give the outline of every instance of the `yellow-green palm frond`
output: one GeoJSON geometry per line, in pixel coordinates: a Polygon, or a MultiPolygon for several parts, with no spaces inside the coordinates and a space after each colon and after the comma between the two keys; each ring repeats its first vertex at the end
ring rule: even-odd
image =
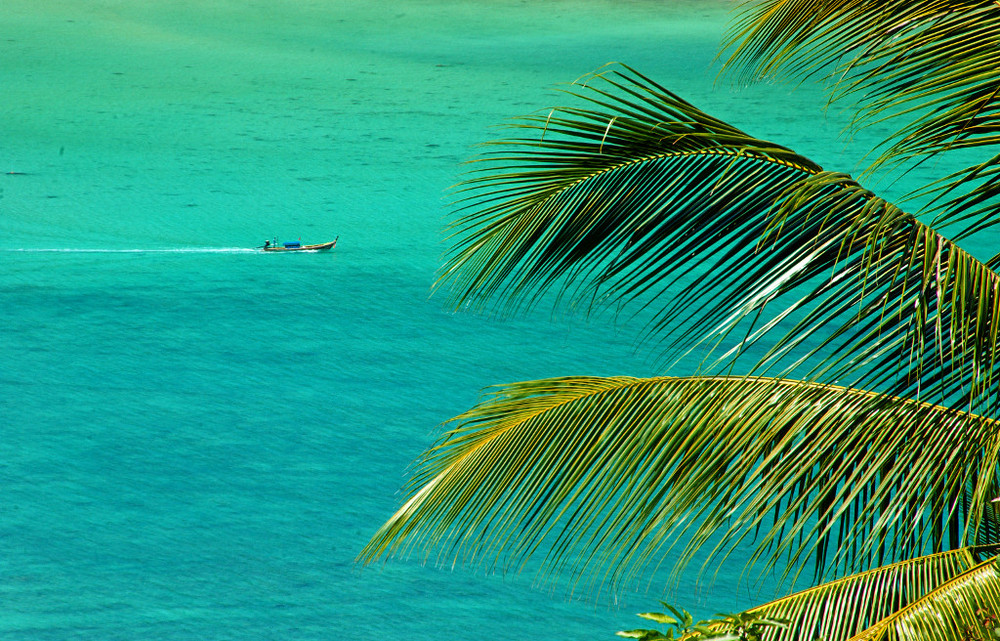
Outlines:
{"type": "MultiPolygon", "coordinates": [[[[875,164],[896,164],[953,150],[998,145],[1000,138],[1000,8],[993,0],[934,0],[870,2],[858,0],[772,0],[747,4],[728,40],[733,52],[726,64],[744,78],[753,79],[783,74],[801,78],[816,77],[836,79],[833,98],[852,102],[859,109],[855,124],[901,123],[881,146],[875,164]]],[[[970,194],[967,187],[976,176],[983,177],[985,166],[978,164],[953,174],[942,186],[951,199],[932,210],[941,225],[964,222],[963,236],[997,224],[996,217],[990,215],[1000,201],[997,193],[991,193],[990,208],[980,211],[968,206],[982,200],[983,190],[970,194]]]]}
{"type": "Polygon", "coordinates": [[[909,641],[917,638],[923,641],[968,641],[972,639],[990,639],[1000,637],[1000,578],[994,557],[954,578],[922,598],[853,637],[849,641],[909,641]]]}
{"type": "Polygon", "coordinates": [[[1000,7],[991,0],[889,0],[881,3],[861,0],[770,0],[746,4],[726,41],[732,52],[725,66],[734,68],[740,77],[753,80],[778,75],[803,78],[816,77],[838,78],[835,96],[857,98],[863,120],[905,117],[909,122],[896,136],[895,155],[918,155],[975,144],[995,144],[998,140],[996,128],[999,104],[995,77],[1000,59],[1000,7]]]}
{"type": "MultiPolygon", "coordinates": [[[[729,219],[716,222],[716,230],[764,229],[763,223],[748,216],[770,206],[769,194],[786,190],[804,177],[820,171],[819,166],[783,147],[758,139],[706,114],[628,67],[622,66],[591,76],[567,92],[593,108],[563,107],[546,114],[519,118],[511,126],[523,136],[490,143],[479,168],[461,186],[460,215],[452,226],[455,241],[437,285],[449,285],[457,304],[481,305],[499,291],[513,307],[570,274],[600,276],[607,269],[635,261],[633,255],[647,248],[661,251],[666,234],[692,239],[676,248],[678,252],[700,253],[706,238],[695,235],[708,216],[686,222],[680,219],[700,209],[733,214],[729,219]]],[[[649,285],[638,278],[630,291],[635,295],[649,285]]]]}
{"type": "Polygon", "coordinates": [[[896,563],[828,582],[748,610],[750,614],[789,621],[788,627],[769,629],[763,635],[764,641],[777,641],[787,639],[814,639],[821,638],[825,641],[844,641],[868,629],[976,567],[979,562],[975,550],[964,548],[896,563]]]}
{"type": "Polygon", "coordinates": [[[1000,277],[951,241],[842,174],[826,171],[790,150],[753,137],[702,112],[628,67],[617,67],[586,79],[573,90],[588,108],[569,107],[516,122],[522,137],[494,144],[482,171],[465,183],[462,214],[455,224],[455,248],[448,258],[438,285],[451,288],[456,304],[479,306],[496,300],[508,309],[537,302],[546,292],[555,291],[572,307],[601,308],[644,316],[649,337],[675,348],[719,344],[720,366],[748,353],[758,372],[837,382],[987,412],[998,401],[994,350],[1000,318],[1000,277]]]}
{"type": "Polygon", "coordinates": [[[832,386],[761,378],[709,377],[643,379],[575,377],[519,383],[498,388],[478,406],[453,420],[457,425],[423,456],[407,488],[409,498],[369,542],[359,558],[367,563],[381,557],[418,551],[489,568],[516,569],[535,556],[544,575],[562,573],[614,591],[667,558],[680,569],[701,552],[719,560],[748,539],[754,539],[754,559],[769,568],[785,562],[792,576],[814,561],[820,574],[874,566],[888,560],[946,549],[952,539],[967,546],[979,529],[988,492],[995,487],[1000,432],[996,421],[936,406],[832,386]]]}
{"type": "MultiPolygon", "coordinates": [[[[1000,225],[1000,155],[995,155],[980,164],[954,172],[920,189],[915,195],[919,198],[926,198],[928,202],[921,213],[933,217],[930,224],[936,228],[950,226],[949,237],[956,242],[975,237],[1000,225]]],[[[1000,259],[994,255],[987,264],[995,270],[1000,259]]]]}
{"type": "MultiPolygon", "coordinates": [[[[982,507],[982,517],[974,538],[974,546],[978,552],[994,555],[1000,553],[1000,510],[998,510],[998,501],[1000,501],[1000,485],[986,490],[984,495],[990,498],[982,507]]],[[[971,493],[967,492],[963,498],[964,502],[963,511],[970,511],[975,500],[971,493]]],[[[952,541],[951,548],[957,548],[957,541],[952,541]]]]}
{"type": "MultiPolygon", "coordinates": [[[[823,174],[802,181],[794,189],[794,200],[781,202],[772,227],[788,226],[784,211],[792,210],[796,226],[812,217],[822,226],[823,251],[814,253],[797,278],[781,284],[794,300],[780,302],[771,320],[756,327],[743,342],[728,351],[722,362],[768,336],[782,319],[797,318],[758,361],[756,370],[840,382],[940,404],[961,404],[975,412],[993,414],[997,406],[996,328],[1000,325],[1000,276],[953,242],[845,178],[839,185],[828,179],[816,182],[823,174]],[[802,370],[803,364],[818,361],[811,369],[802,370]]],[[[745,316],[756,313],[777,298],[769,288],[774,280],[755,275],[755,282],[738,284],[742,298],[734,307],[745,316]]],[[[732,330],[735,324],[718,324],[717,338],[732,330]]],[[[732,299],[720,299],[719,310],[732,299]]]]}

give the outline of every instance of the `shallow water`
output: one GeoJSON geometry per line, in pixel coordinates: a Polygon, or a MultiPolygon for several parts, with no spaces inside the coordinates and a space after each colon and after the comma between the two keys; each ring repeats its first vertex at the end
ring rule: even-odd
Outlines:
{"type": "MultiPolygon", "coordinates": [[[[436,425],[468,408],[486,385],[563,374],[653,374],[649,354],[632,352],[634,331],[541,312],[506,320],[449,311],[429,290],[441,252],[446,189],[459,179],[462,164],[505,118],[544,109],[563,100],[550,90],[610,61],[625,61],[714,114],[849,171],[857,160],[834,139],[841,124],[817,102],[814,89],[777,86],[738,90],[714,84],[713,60],[731,3],[577,0],[531,3],[513,0],[364,2],[100,2],[7,0],[0,22],[2,76],[0,174],[0,388],[0,488],[0,637],[12,639],[215,639],[464,638],[470,631],[497,640],[552,637],[600,639],[639,622],[631,613],[652,609],[661,592],[625,595],[617,608],[569,598],[563,590],[533,589],[530,575],[504,577],[401,560],[361,571],[352,559],[395,506],[408,464],[433,440],[436,425]],[[329,254],[266,255],[248,249],[275,235],[314,243],[341,238],[329,254]]],[[[666,598],[710,613],[749,605],[729,588],[737,577],[724,574],[714,591],[694,593],[690,581],[666,598]]]]}

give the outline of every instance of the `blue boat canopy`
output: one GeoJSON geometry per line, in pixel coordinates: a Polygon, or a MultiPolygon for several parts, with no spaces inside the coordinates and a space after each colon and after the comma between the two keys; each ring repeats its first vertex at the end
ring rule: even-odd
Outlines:
{"type": "Polygon", "coordinates": [[[283,246],[287,248],[296,248],[301,246],[301,243],[297,241],[292,241],[290,242],[285,242],[284,241],[283,246]]]}

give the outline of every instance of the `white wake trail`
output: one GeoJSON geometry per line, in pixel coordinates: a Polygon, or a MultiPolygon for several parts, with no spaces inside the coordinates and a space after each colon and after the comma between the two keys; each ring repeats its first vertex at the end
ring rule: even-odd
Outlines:
{"type": "Polygon", "coordinates": [[[217,248],[195,247],[185,248],[164,248],[160,249],[134,248],[123,249],[103,248],[24,248],[0,249],[0,251],[32,253],[237,253],[256,252],[255,248],[237,247],[221,247],[217,248]]]}

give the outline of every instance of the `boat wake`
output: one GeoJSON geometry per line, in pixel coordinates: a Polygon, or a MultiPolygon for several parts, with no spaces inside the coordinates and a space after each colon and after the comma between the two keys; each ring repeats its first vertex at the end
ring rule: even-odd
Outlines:
{"type": "Polygon", "coordinates": [[[166,248],[162,249],[132,248],[119,249],[113,248],[26,248],[0,249],[0,251],[32,253],[249,253],[256,252],[256,249],[243,247],[220,247],[216,248],[200,247],[191,247],[189,248],[166,248]]]}

